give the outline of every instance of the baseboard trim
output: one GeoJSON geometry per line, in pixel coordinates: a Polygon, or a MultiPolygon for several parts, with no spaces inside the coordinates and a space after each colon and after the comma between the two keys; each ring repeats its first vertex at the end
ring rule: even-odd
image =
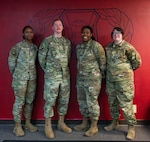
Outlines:
{"type": "MultiPolygon", "coordinates": [[[[150,120],[137,120],[137,125],[150,125],[150,120]]],[[[68,124],[78,124],[82,122],[82,120],[66,120],[64,121],[68,124]]],[[[110,123],[112,121],[110,120],[99,120],[98,123],[100,125],[106,125],[110,123]]],[[[14,124],[14,121],[12,120],[0,120],[0,124],[14,124]]],[[[32,120],[32,123],[35,124],[45,124],[45,120],[32,120]]],[[[124,120],[119,120],[119,121],[121,125],[125,125],[128,123],[124,120]]],[[[52,120],[53,125],[54,124],[57,124],[57,120],[52,120]]],[[[22,123],[24,123],[24,120],[22,120],[22,123]]]]}

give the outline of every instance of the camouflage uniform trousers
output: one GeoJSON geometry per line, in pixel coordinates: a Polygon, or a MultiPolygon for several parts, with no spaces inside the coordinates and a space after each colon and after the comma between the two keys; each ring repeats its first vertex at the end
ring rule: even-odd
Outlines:
{"type": "Polygon", "coordinates": [[[55,105],[57,97],[58,97],[58,111],[59,115],[65,115],[67,113],[69,100],[70,96],[70,79],[62,79],[62,77],[57,77],[59,78],[55,77],[57,78],[45,78],[44,91],[45,106],[44,107],[44,114],[45,118],[49,118],[54,116],[54,113],[53,108],[55,105]]]}
{"type": "Polygon", "coordinates": [[[101,82],[100,80],[96,81],[90,80],[92,81],[86,80],[88,81],[84,80],[79,80],[81,81],[77,81],[77,92],[78,102],[80,107],[80,111],[83,116],[86,117],[90,117],[90,119],[95,120],[99,120],[100,112],[100,107],[98,101],[98,97],[100,92],[101,86],[101,82]]]}
{"type": "Polygon", "coordinates": [[[24,114],[25,118],[31,119],[31,117],[33,106],[33,101],[35,97],[36,84],[36,80],[25,80],[27,81],[13,79],[12,86],[14,90],[15,100],[13,107],[13,111],[12,112],[14,116],[14,121],[17,122],[21,122],[22,112],[22,108],[24,105],[24,114]]]}
{"type": "Polygon", "coordinates": [[[133,110],[133,106],[134,90],[134,83],[135,82],[126,80],[124,81],[120,81],[110,82],[106,81],[106,91],[108,95],[108,99],[110,107],[110,112],[113,119],[118,119],[120,115],[120,106],[122,110],[125,118],[128,124],[133,125],[135,125],[137,123],[135,115],[133,110]]]}

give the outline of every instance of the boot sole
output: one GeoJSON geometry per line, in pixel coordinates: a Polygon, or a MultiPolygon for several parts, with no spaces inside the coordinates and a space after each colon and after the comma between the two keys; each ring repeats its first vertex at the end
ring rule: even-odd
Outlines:
{"type": "MultiPolygon", "coordinates": [[[[64,131],[61,127],[57,127],[57,129],[68,134],[72,133],[72,129],[70,132],[64,131]]],[[[71,129],[71,128],[70,127],[70,129],[71,129]]]]}
{"type": "Polygon", "coordinates": [[[13,134],[18,137],[22,137],[26,135],[25,134],[21,135],[17,135],[15,131],[16,130],[13,130],[13,134]]]}
{"type": "Polygon", "coordinates": [[[136,138],[134,137],[135,138],[126,137],[127,140],[134,140],[136,138]]]}
{"type": "Polygon", "coordinates": [[[38,130],[39,129],[33,130],[30,129],[26,127],[24,128],[28,130],[31,132],[37,132],[38,130]]]}
{"type": "Polygon", "coordinates": [[[77,131],[85,131],[89,129],[89,125],[88,127],[81,129],[76,129],[74,126],[74,130],[77,131]]]}
{"type": "Polygon", "coordinates": [[[108,129],[104,127],[104,130],[108,132],[110,131],[119,129],[119,126],[117,126],[112,129],[108,130],[108,129]]]}
{"type": "Polygon", "coordinates": [[[83,136],[90,137],[95,135],[99,133],[97,132],[96,132],[92,135],[86,135],[86,134],[85,132],[83,136]]]}
{"type": "Polygon", "coordinates": [[[46,133],[46,129],[45,131],[45,136],[50,139],[54,139],[55,137],[54,132],[52,130],[53,136],[51,137],[46,133]]]}
{"type": "MultiPolygon", "coordinates": [[[[76,126],[74,128],[75,131],[84,131],[88,130],[90,126],[88,124],[87,126],[81,129],[77,129],[75,128],[76,126]]],[[[78,126],[78,125],[77,124],[77,126],[78,126]]]]}

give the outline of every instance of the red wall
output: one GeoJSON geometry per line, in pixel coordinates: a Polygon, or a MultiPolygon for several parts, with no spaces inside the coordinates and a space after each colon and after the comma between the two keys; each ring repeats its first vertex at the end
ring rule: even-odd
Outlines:
{"type": "MultiPolygon", "coordinates": [[[[8,66],[8,56],[9,52],[13,45],[22,40],[22,29],[25,25],[29,24],[33,26],[36,35],[35,42],[38,46],[43,38],[51,34],[52,34],[51,25],[52,20],[59,17],[64,21],[65,28],[64,35],[72,41],[72,45],[73,53],[71,62],[70,66],[71,70],[71,94],[68,113],[66,118],[70,120],[82,119],[79,109],[77,101],[77,97],[75,85],[76,77],[76,60],[74,51],[76,44],[81,41],[80,34],[80,30],[83,24],[89,24],[93,27],[95,36],[100,43],[104,46],[111,41],[110,34],[111,31],[114,26],[120,26],[125,29],[126,36],[126,40],[131,42],[139,52],[141,55],[143,63],[140,69],[135,72],[135,97],[134,102],[137,106],[137,111],[136,115],[138,120],[150,120],[150,90],[149,86],[150,78],[149,74],[150,62],[150,47],[149,49],[150,41],[149,37],[150,29],[150,0],[138,0],[134,1],[128,0],[124,1],[116,0],[94,0],[90,1],[84,0],[78,0],[74,1],[68,0],[61,1],[51,0],[28,0],[24,1],[16,0],[2,0],[0,3],[0,19],[1,30],[0,51],[0,120],[13,120],[12,110],[14,99],[13,91],[11,87],[12,77],[9,71],[8,66]]],[[[43,113],[44,102],[43,95],[43,85],[44,81],[43,76],[43,71],[38,64],[38,74],[37,91],[35,100],[34,104],[33,119],[36,120],[44,120],[43,113]]],[[[107,100],[107,96],[105,92],[105,81],[103,81],[102,90],[99,97],[99,101],[101,108],[101,113],[100,120],[107,120],[111,119],[107,100]]],[[[57,111],[55,111],[55,115],[53,119],[57,119],[57,111]]],[[[123,117],[121,115],[121,120],[123,117]]],[[[56,110],[56,106],[54,109],[56,110]]]]}

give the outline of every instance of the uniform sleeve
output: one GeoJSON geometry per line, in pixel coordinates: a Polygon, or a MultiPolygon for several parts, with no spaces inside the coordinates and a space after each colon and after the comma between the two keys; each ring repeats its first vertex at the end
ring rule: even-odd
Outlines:
{"type": "Polygon", "coordinates": [[[72,42],[68,41],[69,42],[68,53],[68,59],[70,63],[71,55],[71,43],[72,42]]]}
{"type": "Polygon", "coordinates": [[[42,69],[45,70],[46,64],[46,59],[48,50],[47,45],[48,47],[48,43],[47,40],[44,40],[41,44],[39,48],[38,57],[39,63],[42,69]]]}
{"type": "Polygon", "coordinates": [[[9,53],[8,62],[9,69],[12,74],[13,74],[17,64],[18,52],[20,51],[18,51],[16,46],[14,46],[10,51],[9,53]]]}
{"type": "Polygon", "coordinates": [[[38,50],[38,48],[35,44],[34,46],[36,55],[36,59],[37,58],[38,50]]]}
{"type": "Polygon", "coordinates": [[[106,64],[106,58],[104,49],[101,44],[97,43],[96,44],[97,49],[96,50],[98,51],[95,52],[98,64],[99,64],[99,68],[100,68],[102,74],[102,78],[105,78],[106,64]]]}
{"type": "Polygon", "coordinates": [[[77,59],[78,57],[78,49],[80,45],[77,45],[75,50],[76,54],[77,59]]]}
{"type": "Polygon", "coordinates": [[[133,70],[135,70],[139,68],[141,66],[142,62],[141,57],[137,50],[131,45],[129,45],[129,47],[126,53],[127,53],[127,57],[131,64],[133,70]]]}

